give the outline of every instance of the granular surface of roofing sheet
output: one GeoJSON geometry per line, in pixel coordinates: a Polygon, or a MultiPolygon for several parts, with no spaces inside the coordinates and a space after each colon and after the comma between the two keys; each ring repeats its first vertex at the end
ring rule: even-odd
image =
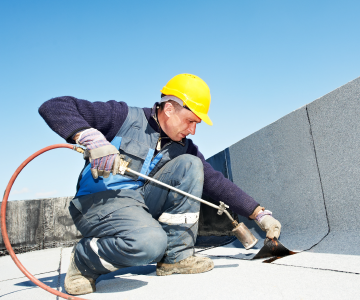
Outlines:
{"type": "Polygon", "coordinates": [[[314,252],[360,255],[360,240],[359,236],[360,218],[360,99],[360,78],[357,79],[309,104],[308,109],[314,139],[320,174],[322,182],[330,228],[330,235],[314,248],[314,252]]]}
{"type": "MultiPolygon", "coordinates": [[[[304,106],[233,145],[229,147],[230,161],[232,172],[233,182],[250,195],[267,209],[273,212],[273,216],[281,222],[282,226],[281,242],[289,249],[299,251],[308,249],[320,241],[328,232],[328,227],[321,186],[307,112],[304,106]]],[[[241,216],[239,219],[254,230],[254,235],[263,241],[266,236],[255,223],[241,216]]]]}
{"type": "MultiPolygon", "coordinates": [[[[280,240],[289,250],[300,251],[308,250],[312,252],[353,255],[353,261],[360,253],[360,240],[358,231],[360,220],[360,162],[359,155],[360,139],[360,77],[315,101],[293,112],[224,150],[227,155],[217,155],[217,160],[213,162],[212,157],[208,160],[211,164],[227,166],[228,178],[253,197],[263,206],[272,211],[275,218],[279,219],[282,225],[282,232],[280,240]],[[222,164],[218,159],[223,159],[222,164]]],[[[239,220],[244,222],[260,241],[250,253],[239,249],[243,246],[236,241],[221,249],[217,248],[201,251],[201,255],[224,255],[247,259],[253,258],[254,252],[262,247],[265,235],[254,222],[239,216],[239,220]]],[[[301,255],[289,257],[275,262],[301,265],[301,255]]],[[[335,259],[349,261],[347,257],[339,256],[335,259]]],[[[336,268],[346,271],[349,264],[345,263],[342,268],[336,268]]],[[[312,262],[317,266],[316,259],[317,255],[312,262]]],[[[358,268],[355,272],[360,272],[360,263],[358,268]]],[[[354,266],[349,267],[354,273],[354,266]]],[[[310,266],[308,260],[304,265],[310,266]]],[[[325,261],[322,257],[320,265],[325,261]]]]}
{"type": "Polygon", "coordinates": [[[323,189],[330,230],[329,234],[317,245],[310,251],[318,253],[310,259],[306,253],[277,261],[277,264],[329,269],[360,274],[360,241],[358,228],[360,227],[360,161],[359,157],[360,141],[360,77],[311,103],[307,106],[316,152],[323,189]]]}
{"type": "MultiPolygon", "coordinates": [[[[254,198],[267,209],[273,211],[274,217],[279,219],[282,225],[282,232],[280,240],[288,249],[299,251],[309,249],[325,237],[328,232],[328,225],[321,186],[307,112],[305,106],[231,146],[227,151],[228,155],[222,158],[227,161],[222,165],[230,165],[232,181],[254,198]]],[[[255,222],[239,216],[239,221],[244,222],[251,231],[260,240],[254,249],[259,250],[263,245],[266,234],[259,229],[255,222]]],[[[238,253],[236,241],[231,245],[227,245],[228,249],[232,248],[237,258],[251,259],[256,253],[249,256],[250,252],[238,253]]]]}

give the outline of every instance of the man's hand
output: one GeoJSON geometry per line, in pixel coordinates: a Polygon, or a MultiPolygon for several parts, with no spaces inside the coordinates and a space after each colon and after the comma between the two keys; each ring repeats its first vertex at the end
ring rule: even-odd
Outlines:
{"type": "Polygon", "coordinates": [[[94,179],[98,179],[98,176],[102,176],[105,178],[109,177],[111,170],[114,176],[119,168],[120,161],[120,157],[118,149],[107,141],[103,134],[99,131],[95,129],[91,128],[80,133],[75,136],[76,143],[77,143],[86,147],[90,154],[91,172],[94,179]]]}
{"type": "Polygon", "coordinates": [[[273,237],[279,238],[281,231],[281,225],[279,221],[272,217],[272,212],[267,210],[259,212],[254,220],[263,231],[266,231],[266,237],[271,239],[275,238],[273,237]]]}

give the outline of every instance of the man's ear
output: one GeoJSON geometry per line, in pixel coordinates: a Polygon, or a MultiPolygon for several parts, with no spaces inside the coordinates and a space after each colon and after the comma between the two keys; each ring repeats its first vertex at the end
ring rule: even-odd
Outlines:
{"type": "Polygon", "coordinates": [[[173,113],[175,109],[173,105],[169,102],[166,102],[164,108],[164,112],[168,118],[169,117],[170,117],[172,113],[173,113]]]}

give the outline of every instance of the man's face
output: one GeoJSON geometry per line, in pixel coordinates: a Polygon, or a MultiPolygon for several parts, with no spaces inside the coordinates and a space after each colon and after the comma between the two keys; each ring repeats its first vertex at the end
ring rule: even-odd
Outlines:
{"type": "Polygon", "coordinates": [[[180,108],[176,110],[171,103],[171,107],[168,107],[168,103],[164,108],[164,112],[168,118],[166,120],[162,126],[162,128],[167,135],[174,141],[180,141],[184,138],[190,134],[194,135],[196,130],[196,125],[201,122],[201,119],[194,114],[194,113],[189,110],[184,108],[180,108]]]}

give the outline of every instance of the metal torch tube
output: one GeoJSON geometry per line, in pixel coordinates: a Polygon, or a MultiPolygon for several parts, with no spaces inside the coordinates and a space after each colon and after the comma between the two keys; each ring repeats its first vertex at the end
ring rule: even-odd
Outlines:
{"type": "Polygon", "coordinates": [[[228,211],[226,210],[224,210],[224,212],[233,223],[236,222],[237,223],[232,217],[228,211]]]}
{"type": "MultiPolygon", "coordinates": [[[[217,209],[220,209],[219,206],[218,206],[200,198],[171,186],[162,182],[150,177],[135,171],[129,168],[126,168],[126,171],[132,173],[148,180],[156,183],[170,189],[193,199],[210,206],[217,209]]],[[[229,218],[233,220],[233,219],[227,211],[225,209],[224,213],[225,212],[229,218]]]]}
{"type": "MultiPolygon", "coordinates": [[[[223,211],[232,222],[233,226],[235,227],[232,231],[233,233],[240,241],[247,250],[253,247],[258,241],[255,237],[246,226],[244,223],[239,223],[232,218],[229,212],[224,209],[223,211]]],[[[127,167],[125,170],[138,176],[146,179],[150,181],[154,182],[167,188],[177,192],[193,199],[210,206],[219,210],[220,210],[220,207],[200,198],[178,189],[174,187],[157,180],[135,171],[127,167]]]]}

